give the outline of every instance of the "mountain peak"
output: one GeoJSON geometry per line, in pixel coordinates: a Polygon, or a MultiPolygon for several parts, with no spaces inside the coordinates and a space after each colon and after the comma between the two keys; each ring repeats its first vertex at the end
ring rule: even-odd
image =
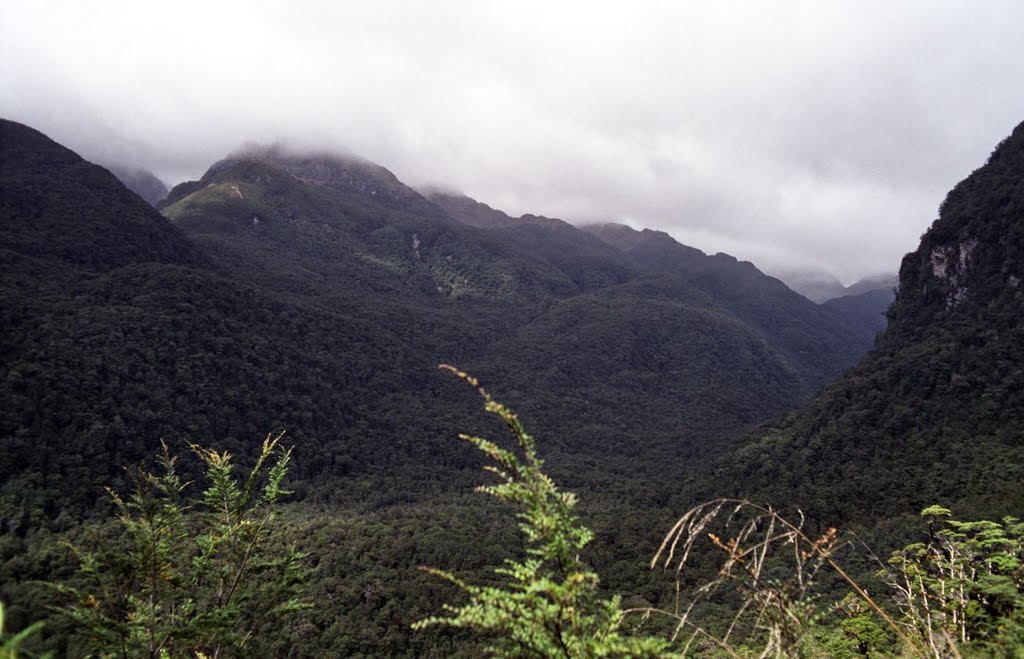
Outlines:
{"type": "Polygon", "coordinates": [[[266,145],[250,145],[213,164],[199,181],[203,185],[239,177],[257,181],[280,171],[297,180],[334,189],[342,193],[358,195],[386,207],[408,210],[429,211],[430,215],[438,215],[437,208],[417,192],[403,183],[387,168],[350,153],[298,150],[279,144],[266,145]]]}
{"type": "Polygon", "coordinates": [[[642,246],[653,247],[658,246],[674,250],[681,250],[694,257],[703,257],[707,255],[701,250],[681,244],[664,231],[645,228],[638,230],[622,223],[607,222],[586,225],[582,228],[609,243],[627,251],[633,250],[642,246]]]}

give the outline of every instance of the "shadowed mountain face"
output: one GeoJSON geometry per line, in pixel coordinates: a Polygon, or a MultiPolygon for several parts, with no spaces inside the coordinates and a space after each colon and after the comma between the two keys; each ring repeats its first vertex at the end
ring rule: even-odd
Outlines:
{"type": "Polygon", "coordinates": [[[895,298],[895,288],[877,288],[828,300],[822,306],[832,310],[847,320],[850,325],[872,339],[886,328],[887,324],[886,313],[895,298]]]}
{"type": "Polygon", "coordinates": [[[104,271],[134,263],[149,262],[196,264],[199,253],[181,232],[127,189],[106,169],[88,162],[32,129],[6,120],[0,120],[0,186],[0,216],[3,222],[3,249],[9,258],[34,258],[59,261],[89,270],[104,271]]]}
{"type": "Polygon", "coordinates": [[[741,483],[740,490],[763,499],[794,501],[833,523],[919,510],[937,501],[969,516],[1011,514],[1024,505],[1024,335],[1024,276],[1024,123],[994,151],[988,162],[955,187],[941,205],[938,219],[924,235],[919,247],[902,260],[898,293],[888,313],[889,327],[879,338],[876,349],[805,408],[760,431],[722,465],[722,481],[741,483]]]}
{"type": "Polygon", "coordinates": [[[305,491],[366,502],[391,486],[366,488],[359,483],[400,483],[414,497],[459,486],[472,453],[448,439],[455,430],[476,427],[475,405],[435,371],[439,362],[455,363],[510,391],[506,399],[550,435],[551,467],[569,472],[580,455],[600,456],[603,465],[578,472],[578,486],[603,482],[605,470],[625,470],[666,486],[691,456],[717,450],[732,433],[797,405],[862,350],[831,317],[747,264],[723,256],[707,257],[669,240],[663,268],[603,238],[557,220],[529,215],[488,229],[465,225],[378,166],[354,159],[257,149],[230,157],[212,166],[202,179],[172,189],[161,217],[106,172],[22,125],[3,124],[5,359],[11,375],[2,383],[0,522],[22,531],[66,508],[69,494],[84,508],[102,492],[101,485],[121,483],[120,466],[151,456],[160,439],[213,441],[242,455],[271,428],[285,427],[303,453],[298,475],[305,491]]]}

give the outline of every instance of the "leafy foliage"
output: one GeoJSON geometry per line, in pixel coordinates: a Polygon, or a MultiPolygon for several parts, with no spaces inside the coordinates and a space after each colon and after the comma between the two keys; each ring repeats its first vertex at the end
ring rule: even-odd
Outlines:
{"type": "Polygon", "coordinates": [[[999,522],[985,520],[965,522],[952,519],[950,509],[931,505],[920,513],[928,523],[928,541],[911,544],[892,553],[889,564],[894,571],[885,573],[898,596],[897,601],[905,626],[922,640],[936,657],[956,655],[958,646],[993,655],[1008,656],[1024,647],[1024,522],[1011,516],[999,522]]]}
{"type": "Polygon", "coordinates": [[[490,396],[471,375],[446,366],[477,389],[485,401],[485,409],[501,419],[515,438],[522,456],[489,440],[466,435],[459,436],[481,450],[493,464],[484,467],[502,480],[500,484],[481,486],[477,490],[519,508],[520,529],[529,544],[523,561],[507,559],[505,566],[496,570],[505,580],[501,586],[485,587],[468,584],[447,572],[432,570],[463,589],[471,600],[463,606],[446,606],[451,616],[429,618],[414,625],[418,628],[439,624],[477,629],[493,639],[488,649],[503,656],[586,657],[609,656],[632,657],[661,656],[668,645],[660,639],[627,636],[620,628],[623,615],[618,597],[602,601],[597,592],[598,576],[580,559],[580,553],[594,537],[574,515],[575,496],[558,490],[553,481],[541,471],[542,462],[537,455],[534,439],[526,433],[515,414],[490,396]]]}
{"type": "MultiPolygon", "coordinates": [[[[40,622],[35,623],[16,633],[10,634],[5,634],[5,620],[4,605],[0,601],[0,658],[7,659],[16,659],[20,657],[28,658],[36,655],[31,654],[25,651],[23,647],[25,641],[41,630],[44,624],[40,622]]],[[[50,653],[45,655],[39,655],[44,659],[50,657],[50,653]]]]}
{"type": "Polygon", "coordinates": [[[282,488],[292,450],[280,448],[281,433],[267,438],[252,470],[241,480],[234,475],[231,454],[193,446],[206,469],[207,487],[193,512],[182,496],[189,484],[181,480],[175,468],[176,460],[165,447],[159,459],[161,474],[138,470],[135,488],[127,498],[110,493],[119,511],[118,518],[126,536],[127,548],[120,556],[117,548],[101,547],[99,551],[75,550],[81,565],[75,586],[56,586],[72,600],[61,612],[74,623],[90,650],[102,656],[178,656],[189,653],[216,656],[254,651],[260,647],[259,631],[266,623],[279,624],[282,616],[308,606],[299,597],[309,574],[303,555],[274,535],[274,510],[279,498],[288,492],[282,488]]]}
{"type": "Polygon", "coordinates": [[[560,490],[543,470],[535,442],[509,408],[493,399],[476,378],[447,365],[442,366],[475,387],[485,401],[485,410],[498,417],[516,440],[512,450],[479,436],[459,435],[489,458],[485,468],[501,481],[476,490],[518,509],[519,530],[525,541],[525,559],[506,559],[494,585],[476,585],[446,570],[424,568],[460,588],[470,601],[444,607],[449,615],[429,617],[412,625],[417,631],[439,626],[474,630],[488,640],[486,650],[498,656],[578,657],[615,656],[665,656],[677,650],[682,656],[782,657],[933,656],[939,659],[976,651],[1011,656],[1023,647],[1024,522],[1008,517],[1002,523],[953,521],[947,509],[932,505],[922,513],[929,522],[930,544],[916,543],[892,554],[893,571],[884,573],[897,597],[894,604],[902,615],[898,621],[885,601],[876,599],[836,560],[841,545],[836,528],[809,535],[802,513],[794,523],[770,507],[733,499],[713,500],[687,510],[666,535],[650,563],[676,572],[674,609],[649,606],[623,609],[619,597],[601,598],[598,575],[580,557],[594,536],[575,516],[576,497],[560,490]],[[704,538],[719,552],[720,561],[693,566],[709,557],[698,544],[704,538]],[[624,621],[631,614],[648,627],[627,632],[624,621]],[[845,589],[851,591],[833,606],[821,606],[845,589]],[[700,607],[710,607],[715,613],[701,616],[700,607]],[[672,621],[668,629],[656,622],[660,618],[672,621]],[[823,579],[822,571],[833,572],[834,580],[823,579]]]}

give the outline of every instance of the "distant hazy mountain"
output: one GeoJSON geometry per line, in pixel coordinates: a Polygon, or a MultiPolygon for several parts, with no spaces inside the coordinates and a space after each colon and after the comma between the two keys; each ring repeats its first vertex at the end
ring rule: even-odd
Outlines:
{"type": "Polygon", "coordinates": [[[165,183],[158,178],[150,171],[117,165],[108,165],[107,169],[112,173],[129,189],[136,193],[152,206],[156,207],[168,194],[168,189],[165,183]]]}
{"type": "Polygon", "coordinates": [[[898,276],[876,275],[876,276],[864,278],[845,288],[843,294],[825,301],[823,305],[839,314],[859,332],[865,337],[873,338],[887,326],[887,313],[896,295],[896,290],[899,284],[898,276]]]}
{"type": "Polygon", "coordinates": [[[843,296],[854,296],[873,291],[887,291],[891,293],[895,296],[895,290],[899,284],[899,277],[895,274],[889,275],[881,274],[863,278],[845,288],[843,292],[843,296]]]}
{"type": "Polygon", "coordinates": [[[821,271],[774,271],[775,276],[783,281],[793,290],[828,309],[844,319],[859,335],[862,341],[869,341],[886,327],[886,312],[895,297],[895,290],[899,279],[894,275],[877,275],[863,278],[847,287],[830,275],[821,271]]]}
{"type": "Polygon", "coordinates": [[[770,275],[783,281],[788,287],[814,302],[819,303],[846,294],[846,289],[842,282],[830,274],[822,271],[786,269],[777,269],[769,271],[770,275]]]}
{"type": "Polygon", "coordinates": [[[719,474],[722,482],[739,483],[735,489],[762,499],[799,504],[829,523],[879,518],[900,513],[914,513],[930,503],[941,503],[966,516],[1016,514],[1024,504],[1024,330],[1024,250],[1024,127],[1022,123],[992,154],[987,163],[956,186],[941,205],[938,219],[924,235],[918,248],[903,259],[896,298],[889,312],[889,325],[874,349],[861,363],[823,391],[811,404],[755,434],[746,447],[728,458],[719,474]]]}
{"type": "Polygon", "coordinates": [[[886,312],[895,298],[895,288],[875,288],[856,294],[850,294],[825,301],[822,306],[834,311],[843,317],[854,327],[868,337],[873,337],[886,328],[887,323],[886,312]]]}
{"type": "Polygon", "coordinates": [[[898,283],[898,278],[895,274],[891,275],[883,274],[869,276],[861,279],[849,286],[845,286],[836,278],[830,274],[822,271],[806,270],[793,270],[777,269],[769,271],[770,275],[783,281],[788,287],[815,302],[820,304],[832,299],[857,295],[875,290],[887,289],[891,291],[898,283]]]}

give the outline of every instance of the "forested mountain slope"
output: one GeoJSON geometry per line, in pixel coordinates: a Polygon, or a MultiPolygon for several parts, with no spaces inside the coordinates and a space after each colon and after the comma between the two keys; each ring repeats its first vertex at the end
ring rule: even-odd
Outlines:
{"type": "Polygon", "coordinates": [[[441,207],[451,216],[464,224],[481,228],[491,228],[514,222],[516,220],[503,212],[462,194],[443,190],[434,189],[423,191],[426,198],[441,207]]]}
{"type": "MultiPolygon", "coordinates": [[[[489,229],[466,226],[380,167],[357,159],[255,148],[217,162],[198,182],[179,185],[169,195],[162,218],[109,174],[25,126],[3,123],[4,366],[2,434],[3,524],[22,531],[59,513],[87,509],[107,484],[121,482],[121,466],[150,456],[160,441],[213,439],[241,453],[271,428],[286,427],[304,455],[299,472],[305,488],[329,489],[332,498],[365,497],[366,478],[402,483],[413,492],[439,488],[432,472],[466,463],[466,452],[448,439],[472,413],[433,371],[438,362],[455,362],[511,389],[510,400],[547,429],[555,462],[570,471],[575,454],[618,455],[642,473],[721,444],[727,435],[800,403],[837,367],[857,355],[856,343],[817,340],[838,335],[830,318],[812,314],[800,319],[808,334],[766,331],[768,308],[748,305],[765,284],[788,290],[746,265],[748,279],[689,276],[648,267],[620,248],[559,220],[530,216],[489,229]]],[[[372,488],[385,501],[390,486],[372,488]]]]}
{"type": "Polygon", "coordinates": [[[1024,205],[1024,123],[994,150],[988,162],[956,186],[942,203],[937,220],[923,236],[919,247],[903,259],[897,296],[889,312],[889,325],[874,351],[805,407],[755,433],[744,447],[723,461],[718,472],[719,482],[739,484],[732,490],[766,500],[797,503],[829,523],[877,519],[939,502],[969,516],[1019,514],[1024,502],[1024,205]]]}
{"type": "Polygon", "coordinates": [[[457,363],[497,382],[509,383],[523,412],[537,410],[550,431],[574,450],[619,451],[626,417],[663,430],[657,441],[683,446],[742,427],[779,409],[792,408],[865,349],[842,323],[748,266],[750,280],[770,286],[773,297],[739,277],[713,279],[716,297],[700,291],[674,272],[657,274],[620,248],[560,220],[529,215],[513,219],[469,199],[438,195],[424,198],[375,165],[326,155],[297,155],[271,149],[238,154],[215,165],[192,190],[164,209],[167,216],[216,256],[219,269],[320,306],[329,302],[385,325],[412,345],[414,352],[457,363]],[[774,308],[789,312],[786,322],[811,332],[763,331],[774,308]],[[481,212],[489,218],[481,229],[453,219],[481,212]],[[603,429],[601,441],[580,442],[582,426],[603,429]],[[664,420],[681,411],[692,423],[681,427],[664,420]],[[769,396],[755,382],[773,381],[769,396]],[[580,405],[557,412],[564,400],[580,405]],[[618,413],[628,407],[636,417],[618,413]]]}
{"type": "MultiPolygon", "coordinates": [[[[625,250],[559,220],[530,216],[486,229],[465,224],[376,165],[350,158],[260,148],[234,155],[212,166],[201,180],[174,187],[159,214],[105,171],[23,125],[0,122],[0,233],[2,333],[0,387],[0,599],[27,604],[12,609],[12,624],[28,623],[36,596],[29,582],[61,569],[50,531],[70,531],[103,508],[105,486],[126,490],[127,466],[152,458],[163,439],[183,456],[181,469],[191,475],[186,441],[231,451],[243,465],[267,432],[283,427],[296,451],[292,500],[324,512],[302,532],[334,575],[316,584],[322,595],[343,588],[346,597],[309,614],[320,647],[343,654],[383,647],[412,655],[408,623],[436,607],[431,587],[408,587],[416,564],[457,559],[433,525],[437,510],[478,482],[479,457],[453,438],[459,431],[482,431],[476,398],[435,369],[439,362],[453,362],[489,381],[540,435],[552,474],[588,497],[597,517],[598,555],[609,567],[609,584],[635,584],[656,530],[651,502],[665,502],[697,456],[722,449],[741,430],[801,403],[828,374],[857,357],[858,345],[841,341],[831,318],[811,313],[798,321],[809,332],[773,332],[753,300],[765,278],[750,266],[751,292],[645,266],[625,250]],[[340,611],[343,606],[376,623],[357,639],[340,611]],[[360,551],[369,538],[384,538],[372,563],[360,551]]],[[[462,510],[460,532],[472,537],[481,514],[477,504],[462,510]]],[[[490,550],[481,546],[457,557],[468,566],[490,550]]]]}
{"type": "Polygon", "coordinates": [[[200,261],[199,252],[181,233],[102,167],[88,162],[34,130],[11,122],[0,120],[0,146],[3,156],[0,160],[0,180],[3,186],[0,200],[3,240],[0,244],[7,258],[18,257],[68,265],[94,272],[103,272],[129,264],[152,262],[194,265],[200,261]]]}
{"type": "Polygon", "coordinates": [[[679,243],[663,232],[646,229],[638,231],[621,224],[584,225],[581,229],[604,242],[604,248],[581,235],[581,230],[558,220],[530,215],[514,218],[463,195],[435,191],[427,196],[461,222],[508,236],[535,255],[541,256],[561,269],[573,274],[578,285],[588,288],[588,279],[607,285],[654,273],[668,274],[705,294],[705,300],[725,313],[738,318],[771,346],[803,380],[805,395],[809,395],[851,365],[872,343],[875,332],[863,330],[861,318],[829,309],[821,309],[774,278],[765,275],[752,265],[725,254],[709,255],[679,243]]]}
{"type": "Polygon", "coordinates": [[[697,249],[680,244],[665,233],[648,229],[638,231],[620,224],[603,224],[584,227],[603,240],[629,254],[644,271],[674,274],[702,291],[757,331],[782,352],[797,371],[807,379],[811,392],[842,373],[870,344],[870,340],[850,326],[846,319],[828,309],[824,309],[791,290],[778,280],[763,274],[752,263],[739,261],[726,254],[708,255],[697,249]]]}
{"type": "MultiPolygon", "coordinates": [[[[332,429],[355,427],[359,409],[393,378],[425,378],[434,360],[417,357],[385,327],[351,315],[306,306],[241,279],[230,279],[213,270],[214,255],[210,255],[101,168],[88,163],[27,127],[5,121],[1,126],[3,211],[2,238],[3,383],[0,387],[0,522],[6,530],[21,534],[47,519],[78,516],[103,496],[103,485],[121,485],[125,466],[153,455],[162,438],[176,444],[211,438],[241,454],[273,427],[287,427],[298,444],[316,435],[339,473],[345,473],[352,448],[328,449],[332,429]]],[[[387,462],[392,445],[384,445],[371,453],[387,462]]]]}

